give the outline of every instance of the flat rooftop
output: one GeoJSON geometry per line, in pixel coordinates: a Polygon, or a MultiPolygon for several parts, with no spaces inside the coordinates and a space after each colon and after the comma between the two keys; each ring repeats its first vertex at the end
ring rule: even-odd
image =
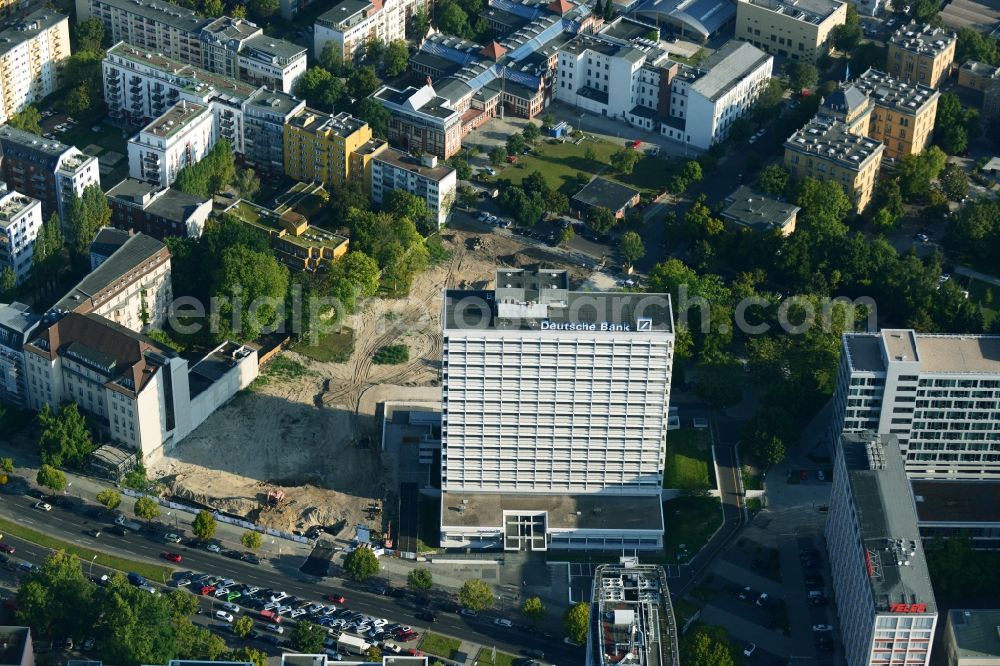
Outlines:
{"type": "MultiPolygon", "coordinates": [[[[39,35],[62,21],[68,21],[68,17],[52,9],[45,8],[35,11],[21,19],[14,20],[6,23],[0,32],[0,54],[6,53],[26,42],[35,38],[39,35]]],[[[67,54],[69,49],[66,44],[67,54]]]]}
{"type": "Polygon", "coordinates": [[[603,666],[614,666],[623,662],[640,666],[673,666],[679,663],[678,634],[665,572],[662,566],[636,563],[622,558],[624,563],[599,565],[595,572],[592,599],[597,606],[596,613],[592,613],[594,663],[603,666]],[[641,636],[643,640],[636,640],[636,636],[641,636]]]}
{"type": "Polygon", "coordinates": [[[921,523],[987,523],[1000,524],[1000,482],[985,480],[963,481],[941,480],[913,480],[911,484],[916,502],[917,515],[921,523]]]}
{"type": "Polygon", "coordinates": [[[172,85],[197,95],[206,96],[213,93],[220,96],[229,96],[242,101],[247,99],[261,88],[237,79],[186,64],[178,60],[140,49],[124,42],[120,42],[107,51],[106,59],[120,58],[134,63],[140,68],[152,68],[163,73],[162,79],[169,79],[172,85]]]}
{"type": "Polygon", "coordinates": [[[796,216],[800,208],[790,203],[766,196],[746,186],[741,186],[726,199],[727,206],[722,212],[723,218],[753,229],[765,231],[773,229],[781,229],[787,226],[796,216]]]}
{"type": "Polygon", "coordinates": [[[872,160],[877,159],[884,150],[884,144],[874,139],[853,134],[848,131],[847,125],[839,120],[819,117],[814,117],[802,128],[794,133],[784,144],[785,149],[804,154],[835,163],[839,166],[856,171],[859,171],[872,160]]]}
{"type": "Polygon", "coordinates": [[[976,609],[972,610],[952,609],[949,613],[949,623],[954,634],[957,659],[971,660],[967,663],[980,663],[979,659],[991,663],[1000,658],[1000,609],[976,609]]]}
{"type": "Polygon", "coordinates": [[[851,359],[851,367],[857,371],[880,372],[886,370],[883,358],[915,360],[920,363],[920,373],[965,374],[1000,374],[1000,336],[982,335],[949,335],[917,334],[908,329],[887,330],[877,333],[845,333],[845,340],[851,359]]]}
{"type": "Polygon", "coordinates": [[[956,34],[943,28],[933,26],[929,24],[921,26],[914,22],[898,28],[889,39],[889,43],[897,47],[916,54],[936,55],[948,49],[957,39],[956,34]]]}
{"type": "Polygon", "coordinates": [[[577,193],[573,195],[572,200],[592,207],[604,207],[609,209],[613,212],[619,211],[628,206],[640,194],[638,190],[601,177],[595,177],[580,189],[577,193]]]}
{"type": "Polygon", "coordinates": [[[878,105],[911,115],[919,112],[932,102],[937,99],[939,95],[938,91],[923,85],[914,83],[907,83],[879,70],[869,69],[854,81],[854,85],[870,98],[878,105]]]}
{"type": "Polygon", "coordinates": [[[159,0],[144,0],[140,2],[133,0],[101,0],[112,6],[123,10],[131,14],[146,18],[153,22],[161,23],[191,34],[196,34],[200,29],[215,19],[201,17],[192,10],[173,3],[159,0]]]}
{"type": "MultiPolygon", "coordinates": [[[[896,436],[866,432],[843,434],[840,442],[846,465],[850,492],[861,530],[861,538],[873,561],[869,579],[877,611],[887,611],[890,603],[910,603],[925,604],[927,612],[936,613],[937,609],[917,524],[917,515],[896,436]]],[[[862,560],[856,566],[866,566],[862,560]]]]}
{"type": "Polygon", "coordinates": [[[15,191],[9,191],[5,193],[0,189],[0,226],[6,227],[21,217],[23,212],[33,205],[40,205],[39,201],[33,198],[19,193],[15,191]]]}
{"type": "Polygon", "coordinates": [[[168,138],[178,133],[201,116],[210,113],[207,106],[189,102],[179,102],[150,123],[141,131],[145,134],[149,134],[161,138],[168,138]]]}
{"type": "Polygon", "coordinates": [[[387,148],[377,155],[374,159],[434,181],[440,181],[456,170],[443,161],[438,161],[438,166],[434,167],[423,165],[419,159],[410,154],[392,147],[387,148]]]}
{"type": "Polygon", "coordinates": [[[548,529],[643,530],[663,530],[662,505],[658,495],[574,494],[502,493],[487,493],[442,491],[442,522],[444,526],[463,527],[488,527],[503,528],[503,511],[546,511],[548,529]]]}
{"type": "Polygon", "coordinates": [[[706,71],[690,87],[713,102],[739,84],[751,73],[759,68],[774,57],[749,43],[734,40],[728,42],[710,56],[697,69],[706,71]]]}
{"type": "Polygon", "coordinates": [[[290,118],[288,122],[290,126],[318,134],[331,134],[345,138],[352,135],[365,126],[366,122],[352,116],[346,112],[341,112],[335,115],[328,114],[307,107],[300,113],[290,118]]]}
{"type": "Polygon", "coordinates": [[[317,22],[336,28],[346,29],[368,15],[368,10],[374,8],[374,3],[369,0],[343,0],[317,18],[317,22]]]}
{"type": "Polygon", "coordinates": [[[30,654],[24,655],[30,635],[30,627],[5,626],[0,628],[0,638],[2,642],[0,646],[0,664],[7,666],[16,666],[28,661],[33,661],[30,654]]]}
{"type": "Polygon", "coordinates": [[[838,0],[740,0],[772,11],[807,23],[818,24],[831,15],[845,3],[838,0]]]}

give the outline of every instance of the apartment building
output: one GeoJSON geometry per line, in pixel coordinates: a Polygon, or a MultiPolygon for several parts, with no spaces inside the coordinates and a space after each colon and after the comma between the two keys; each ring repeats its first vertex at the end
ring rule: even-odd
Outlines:
{"type": "Polygon", "coordinates": [[[831,436],[868,430],[896,435],[904,454],[907,473],[914,479],[1000,479],[1000,336],[932,335],[920,334],[908,329],[885,329],[878,333],[851,333],[844,336],[831,427],[831,436]]]}
{"type": "Polygon", "coordinates": [[[8,190],[0,183],[0,274],[9,267],[16,274],[18,284],[23,283],[30,275],[36,237],[41,230],[43,222],[41,204],[38,200],[15,191],[8,190]]]}
{"type": "Polygon", "coordinates": [[[47,219],[55,212],[66,226],[68,207],[73,198],[81,195],[84,189],[92,184],[100,185],[98,158],[82,153],[79,149],[4,124],[0,129],[0,170],[9,189],[41,201],[43,219],[47,219]]]}
{"type": "Polygon", "coordinates": [[[1000,609],[950,609],[948,613],[947,621],[944,633],[946,666],[1000,666],[1000,609]]]}
{"type": "Polygon", "coordinates": [[[591,599],[596,615],[589,627],[586,650],[586,666],[614,666],[625,663],[641,666],[672,666],[680,664],[677,628],[665,571],[661,565],[640,564],[636,557],[622,557],[619,564],[599,564],[594,573],[591,599]]]}
{"type": "Polygon", "coordinates": [[[455,169],[445,164],[439,164],[435,156],[422,156],[418,158],[394,148],[388,147],[375,154],[371,162],[371,176],[370,189],[372,200],[379,205],[393,190],[404,190],[424,200],[429,210],[435,217],[439,226],[443,226],[447,220],[456,197],[457,177],[455,169]]]}
{"type": "Polygon", "coordinates": [[[967,61],[960,66],[958,77],[958,85],[973,90],[983,93],[998,79],[1000,79],[1000,66],[992,66],[985,63],[974,61],[967,61]]]}
{"type": "Polygon", "coordinates": [[[30,627],[7,626],[0,628],[0,638],[5,646],[3,652],[3,663],[12,666],[35,666],[35,660],[30,627]]]}
{"type": "Polygon", "coordinates": [[[212,211],[212,199],[194,196],[173,188],[129,178],[111,188],[106,194],[112,213],[111,223],[115,228],[141,233],[161,240],[168,236],[199,238],[212,211]]]}
{"type": "Polygon", "coordinates": [[[112,43],[123,41],[147,53],[160,55],[225,76],[237,78],[256,86],[264,86],[287,93],[292,92],[296,79],[306,71],[306,49],[287,41],[267,36],[254,23],[229,17],[201,17],[192,10],[161,0],[76,0],[78,22],[93,17],[101,20],[112,43]]]}
{"type": "Polygon", "coordinates": [[[181,169],[194,164],[202,159],[214,145],[217,138],[213,130],[213,115],[207,106],[181,101],[144,128],[128,142],[129,177],[168,187],[173,183],[181,169]]]}
{"type": "Polygon", "coordinates": [[[404,40],[407,36],[407,24],[414,14],[428,9],[428,0],[342,0],[316,19],[313,34],[314,58],[320,58],[328,43],[332,43],[338,54],[346,61],[352,61],[363,46],[371,41],[379,41],[386,44],[396,40],[404,40]]]}
{"type": "Polygon", "coordinates": [[[500,269],[494,290],[448,290],[443,300],[442,440],[441,463],[442,499],[441,546],[543,551],[553,549],[657,550],[662,547],[663,518],[660,500],[674,337],[670,299],[666,294],[632,294],[570,291],[566,271],[500,269]]]}
{"type": "Polygon", "coordinates": [[[400,90],[385,85],[373,95],[374,99],[382,104],[389,113],[388,136],[390,143],[408,152],[429,153],[446,160],[459,152],[463,135],[461,114],[453,109],[450,101],[438,95],[433,85],[429,83],[420,88],[410,87],[400,90]]]}
{"type": "Polygon", "coordinates": [[[733,122],[748,115],[756,100],[772,76],[773,57],[750,44],[730,41],[716,51],[698,67],[681,67],[669,83],[669,112],[660,129],[661,134],[697,149],[704,150],[727,138],[733,122]]]}
{"type": "Polygon", "coordinates": [[[841,184],[853,204],[855,212],[861,213],[871,201],[877,174],[886,146],[878,141],[851,133],[845,123],[837,119],[817,116],[795,133],[785,142],[784,164],[795,178],[811,177],[821,180],[833,180],[841,184]]]}
{"type": "Polygon", "coordinates": [[[145,332],[152,328],[163,328],[172,299],[170,252],[162,242],[150,236],[140,233],[128,236],[108,258],[100,263],[51,308],[51,312],[59,314],[74,312],[80,314],[94,314],[136,333],[145,332]]]}
{"type": "Polygon", "coordinates": [[[366,188],[365,170],[370,156],[354,157],[372,139],[371,130],[367,123],[344,112],[332,115],[305,107],[299,114],[290,118],[284,130],[284,153],[285,175],[301,182],[319,182],[329,188],[343,188],[352,183],[361,188],[366,188]]]}
{"type": "Polygon", "coordinates": [[[736,39],[746,41],[776,56],[787,57],[794,61],[814,62],[827,53],[830,47],[834,28],[846,22],[847,3],[837,0],[737,0],[736,39]]]}
{"type": "Polygon", "coordinates": [[[967,539],[971,548],[977,550],[1000,550],[1000,480],[934,480],[911,480],[917,511],[919,531],[926,544],[936,539],[960,538],[967,539]]]}
{"type": "Polygon", "coordinates": [[[303,112],[306,106],[305,100],[299,100],[287,94],[268,90],[254,92],[242,105],[243,125],[244,164],[260,172],[278,176],[284,174],[284,129],[291,119],[303,112]]]}
{"type": "Polygon", "coordinates": [[[846,664],[850,666],[876,666],[886,664],[929,665],[938,612],[918,529],[913,496],[895,435],[865,432],[843,434],[836,447],[832,488],[825,530],[834,592],[846,664]]]}
{"type": "Polygon", "coordinates": [[[929,25],[918,26],[914,21],[897,29],[888,40],[887,70],[890,75],[908,83],[915,83],[935,89],[940,87],[941,81],[949,75],[954,61],[958,35],[946,29],[929,25]]]}
{"type": "Polygon", "coordinates": [[[0,27],[0,123],[5,123],[9,118],[22,110],[28,105],[55,92],[59,85],[59,78],[62,66],[70,54],[68,17],[49,8],[44,8],[35,11],[20,19],[12,19],[0,27]]]}
{"type": "Polygon", "coordinates": [[[24,359],[23,345],[38,325],[40,317],[34,314],[27,305],[17,302],[8,304],[0,303],[0,401],[22,407],[26,405],[28,398],[24,359]]]}
{"type": "Polygon", "coordinates": [[[66,401],[74,401],[98,429],[100,436],[136,451],[140,462],[148,464],[159,460],[211,414],[256,378],[258,365],[256,350],[225,342],[196,363],[190,364],[171,350],[142,335],[93,313],[71,313],[48,316],[24,345],[26,373],[29,387],[29,406],[37,411],[44,404],[56,407],[66,401]]]}
{"type": "Polygon", "coordinates": [[[726,206],[721,213],[721,218],[739,227],[760,233],[777,234],[788,237],[796,228],[797,214],[801,209],[793,204],[758,192],[746,186],[741,186],[724,200],[726,206]]]}
{"type": "Polygon", "coordinates": [[[930,144],[935,123],[939,92],[920,83],[906,83],[875,69],[869,69],[852,83],[871,99],[874,107],[868,127],[864,134],[883,143],[886,148],[885,153],[888,158],[897,159],[922,152],[930,144]]]}

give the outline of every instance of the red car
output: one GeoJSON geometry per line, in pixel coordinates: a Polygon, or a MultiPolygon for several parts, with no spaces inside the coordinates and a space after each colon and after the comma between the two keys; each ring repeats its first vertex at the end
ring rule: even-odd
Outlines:
{"type": "Polygon", "coordinates": [[[206,585],[201,587],[200,592],[201,595],[209,595],[214,593],[216,589],[215,586],[210,585],[206,585]]]}
{"type": "Polygon", "coordinates": [[[346,601],[345,597],[341,595],[335,594],[328,594],[324,596],[325,599],[334,603],[343,605],[346,601]]]}
{"type": "Polygon", "coordinates": [[[265,609],[260,612],[260,616],[276,624],[280,624],[282,620],[282,616],[275,611],[265,609]]]}
{"type": "Polygon", "coordinates": [[[15,552],[15,548],[9,544],[0,544],[0,551],[10,554],[12,554],[15,552]]]}
{"type": "Polygon", "coordinates": [[[417,633],[413,631],[409,631],[405,632],[402,632],[396,635],[395,639],[400,642],[408,642],[415,639],[417,637],[417,633]]]}
{"type": "Polygon", "coordinates": [[[411,656],[424,656],[424,653],[419,650],[415,648],[411,648],[407,650],[407,654],[411,656]]]}
{"type": "Polygon", "coordinates": [[[161,555],[166,560],[178,563],[182,561],[182,557],[180,554],[169,552],[165,552],[161,555]]]}

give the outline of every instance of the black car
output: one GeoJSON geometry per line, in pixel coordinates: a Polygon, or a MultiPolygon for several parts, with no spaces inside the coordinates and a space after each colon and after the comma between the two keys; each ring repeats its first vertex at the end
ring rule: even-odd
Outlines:
{"type": "Polygon", "coordinates": [[[107,531],[113,534],[115,534],[123,537],[128,535],[128,529],[123,526],[118,525],[114,525],[109,527],[107,531]]]}
{"type": "Polygon", "coordinates": [[[232,550],[224,550],[223,555],[229,558],[239,560],[243,558],[243,554],[238,551],[232,550]]]}
{"type": "Polygon", "coordinates": [[[461,610],[461,606],[453,602],[445,602],[439,605],[439,607],[442,610],[446,612],[457,613],[461,610]]]}
{"type": "Polygon", "coordinates": [[[252,628],[248,635],[249,639],[257,639],[261,638],[262,634],[258,631],[252,628]]]}
{"type": "Polygon", "coordinates": [[[242,560],[252,564],[259,565],[261,562],[256,554],[247,552],[242,555],[242,560]]]}
{"type": "Polygon", "coordinates": [[[396,598],[406,597],[406,590],[403,588],[391,588],[389,592],[389,596],[396,598]]]}
{"type": "Polygon", "coordinates": [[[537,649],[526,649],[521,652],[528,657],[535,659],[544,659],[544,651],[537,649]]]}
{"type": "Polygon", "coordinates": [[[431,623],[436,622],[437,618],[434,613],[426,610],[417,613],[416,616],[420,620],[431,623]]]}
{"type": "Polygon", "coordinates": [[[816,640],[816,646],[819,651],[829,653],[834,651],[834,645],[831,639],[824,637],[822,637],[816,640]]]}
{"type": "Polygon", "coordinates": [[[824,582],[822,577],[818,575],[811,575],[806,577],[805,577],[804,581],[807,588],[813,589],[822,587],[824,582]]]}
{"type": "Polygon", "coordinates": [[[822,597],[813,597],[808,600],[809,605],[817,607],[827,606],[829,603],[829,599],[824,596],[822,597]]]}
{"type": "Polygon", "coordinates": [[[278,645],[282,642],[278,636],[270,634],[262,636],[263,641],[270,643],[274,645],[278,645]]]}

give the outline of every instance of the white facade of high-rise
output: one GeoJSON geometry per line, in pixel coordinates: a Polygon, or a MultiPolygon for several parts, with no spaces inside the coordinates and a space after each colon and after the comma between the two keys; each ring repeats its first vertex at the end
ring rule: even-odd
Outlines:
{"type": "Polygon", "coordinates": [[[831,432],[833,438],[844,432],[873,431],[897,435],[903,451],[907,472],[911,478],[1000,479],[1000,336],[918,334],[911,330],[886,329],[877,334],[853,333],[844,335],[831,432]]]}
{"type": "Polygon", "coordinates": [[[8,267],[15,272],[19,284],[24,282],[30,275],[33,260],[35,240],[42,227],[43,221],[40,201],[17,192],[0,188],[0,274],[8,267]]]}
{"type": "Polygon", "coordinates": [[[443,226],[447,220],[456,197],[457,181],[456,170],[445,163],[438,164],[435,156],[423,156],[419,159],[395,148],[387,147],[372,158],[370,189],[372,200],[377,204],[381,204],[393,190],[403,190],[424,200],[430,213],[435,216],[438,226],[443,226]]]}
{"type": "Polygon", "coordinates": [[[213,115],[208,107],[180,102],[146,127],[128,142],[129,170],[130,177],[168,187],[174,182],[180,170],[201,160],[215,144],[216,138],[213,125],[213,115]]]}
{"type": "MultiPolygon", "coordinates": [[[[318,17],[314,26],[314,58],[320,58],[326,45],[331,42],[335,45],[337,53],[345,60],[352,60],[358,51],[370,41],[379,41],[384,44],[406,39],[406,25],[409,18],[419,11],[427,9],[427,0],[380,0],[376,2],[360,3],[353,0],[348,0],[335,5],[328,11],[318,17]]],[[[417,35],[418,40],[425,35],[417,35]]]]}
{"type": "MultiPolygon", "coordinates": [[[[674,337],[669,301],[667,295],[569,292],[565,271],[527,272],[513,269],[497,271],[498,288],[493,292],[448,291],[444,305],[442,457],[441,479],[445,505],[452,501],[468,507],[474,517],[479,503],[503,506],[505,528],[511,514],[545,528],[548,547],[658,547],[662,538],[660,503],[674,337]],[[633,527],[646,541],[623,542],[632,528],[624,524],[608,525],[600,499],[648,506],[649,519],[633,527]],[[577,519],[545,511],[549,496],[575,497],[577,519]],[[592,502],[592,525],[579,507],[592,502]]],[[[445,545],[479,545],[479,541],[498,538],[500,513],[494,512],[488,525],[461,516],[461,525],[448,525],[456,519],[446,508],[441,536],[445,545]]]]}

